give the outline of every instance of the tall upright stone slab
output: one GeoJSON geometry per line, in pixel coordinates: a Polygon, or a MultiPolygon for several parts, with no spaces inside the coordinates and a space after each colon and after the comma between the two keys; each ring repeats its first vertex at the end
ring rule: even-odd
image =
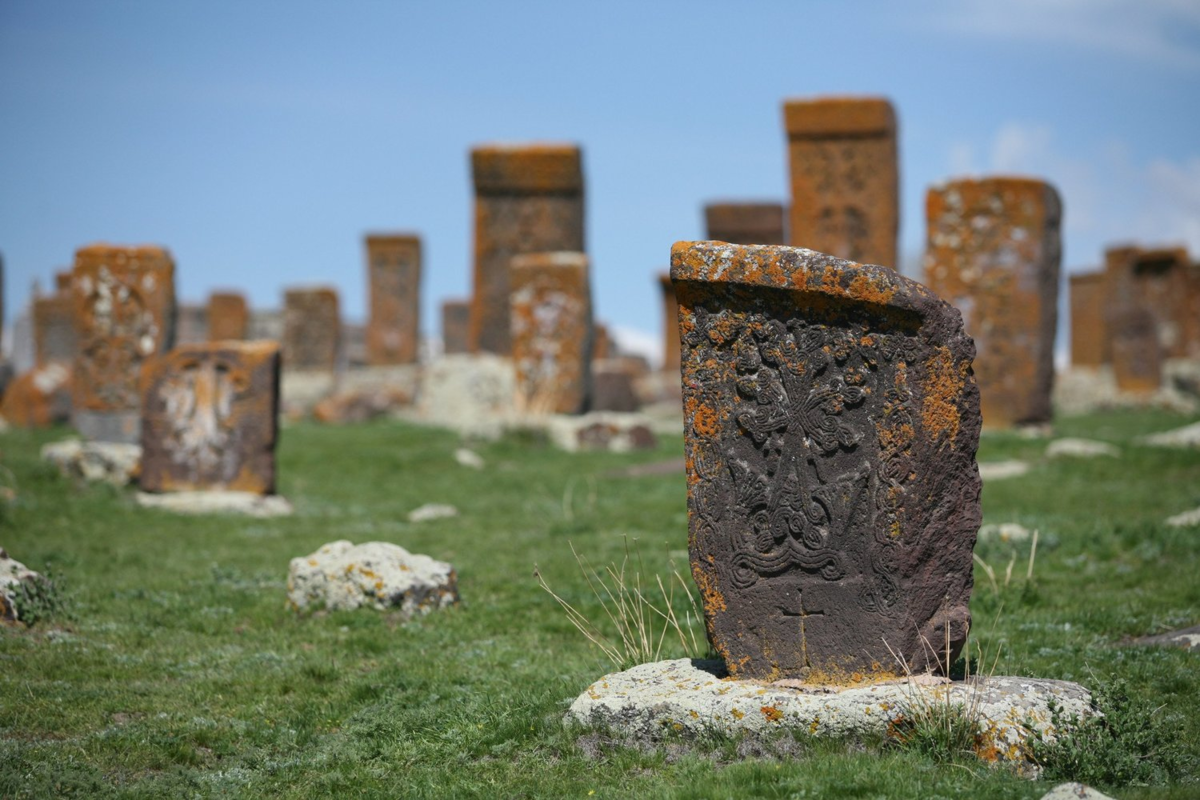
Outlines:
{"type": "Polygon", "coordinates": [[[1157,391],[1162,385],[1163,365],[1165,357],[1159,335],[1159,319],[1147,308],[1134,304],[1122,304],[1115,309],[1108,319],[1113,373],[1118,389],[1123,392],[1138,395],[1148,395],[1157,391]]]}
{"type": "Polygon", "coordinates": [[[897,126],[892,104],[883,97],[829,97],[785,102],[784,113],[788,141],[792,194],[789,236],[791,245],[809,248],[851,260],[897,268],[898,201],[897,126]]]}
{"type": "Polygon", "coordinates": [[[535,144],[531,145],[488,145],[472,150],[472,168],[475,194],[474,241],[474,286],[471,310],[470,338],[472,350],[507,355],[511,354],[510,290],[510,259],[522,253],[584,251],[584,191],[580,149],[575,145],[535,144]]]}
{"type": "Polygon", "coordinates": [[[1032,179],[999,177],[950,181],[929,189],[926,203],[928,234],[924,282],[936,293],[956,306],[963,314],[968,333],[974,338],[978,353],[974,369],[980,392],[984,425],[994,428],[1049,422],[1052,416],[1053,359],[1061,252],[1060,238],[1061,204],[1056,190],[1046,182],[1032,179]]]}
{"type": "Polygon", "coordinates": [[[512,357],[516,373],[516,408],[529,413],[580,413],[587,410],[590,393],[590,367],[593,344],[593,323],[587,259],[581,252],[529,253],[514,257],[511,266],[512,357]]]}
{"type": "Polygon", "coordinates": [[[1109,301],[1111,314],[1127,314],[1132,307],[1144,309],[1153,319],[1163,359],[1193,357],[1200,352],[1200,323],[1196,319],[1191,287],[1193,267],[1186,248],[1180,247],[1145,248],[1137,247],[1115,247],[1105,253],[1110,285],[1109,301]]]}
{"type": "Polygon", "coordinates": [[[134,444],[140,439],[140,410],[139,375],[143,362],[168,350],[173,345],[175,310],[174,262],[165,248],[150,246],[127,247],[99,244],[77,250],[72,285],[78,351],[73,371],[72,394],[72,416],[75,427],[88,439],[134,444]]]}
{"type": "Polygon", "coordinates": [[[366,331],[366,355],[368,365],[379,366],[415,363],[418,359],[421,267],[421,240],[416,235],[368,235],[366,240],[369,286],[369,319],[366,331]]]}
{"type": "Polygon", "coordinates": [[[338,367],[341,342],[341,324],[337,291],[331,288],[318,287],[290,289],[285,292],[283,355],[284,369],[296,371],[335,371],[338,367]]]}
{"type": "Polygon", "coordinates": [[[181,346],[145,364],[141,378],[144,418],[141,440],[143,453],[139,483],[145,492],[225,490],[265,494],[274,493],[280,365],[279,346],[273,342],[245,342],[225,341],[181,346]]]}
{"type": "Polygon", "coordinates": [[[1097,368],[1111,361],[1110,344],[1105,318],[1104,305],[1104,274],[1100,272],[1074,274],[1069,276],[1071,362],[1073,367],[1097,368]]]}
{"type": "Polygon", "coordinates": [[[74,299],[69,293],[57,293],[57,294],[34,299],[32,303],[32,319],[36,367],[45,367],[52,363],[58,363],[70,367],[76,358],[78,349],[74,315],[74,299]]]}
{"type": "Polygon", "coordinates": [[[242,294],[234,292],[213,292],[209,297],[207,309],[208,325],[208,337],[210,342],[225,341],[241,341],[248,338],[249,316],[249,309],[245,298],[242,294]]]}
{"type": "Polygon", "coordinates": [[[951,663],[967,639],[974,539],[981,519],[980,482],[975,457],[980,430],[979,397],[970,365],[975,350],[957,311],[926,288],[887,268],[861,265],[803,249],[682,241],[673,247],[671,274],[679,300],[691,567],[702,598],[710,640],[734,678],[836,681],[857,673],[878,676],[943,667],[947,650],[951,663]]]}
{"type": "Polygon", "coordinates": [[[442,305],[442,328],[443,350],[444,354],[459,354],[469,352],[470,302],[463,300],[445,300],[442,305]]]}
{"type": "Polygon", "coordinates": [[[679,308],[674,286],[669,273],[663,273],[658,276],[661,292],[663,316],[663,360],[662,371],[668,374],[677,373],[680,367],[680,343],[678,330],[679,308]]]}
{"type": "Polygon", "coordinates": [[[762,244],[779,245],[788,244],[785,235],[785,210],[783,205],[778,203],[722,202],[705,205],[706,236],[710,240],[723,241],[735,244],[762,244]]]}

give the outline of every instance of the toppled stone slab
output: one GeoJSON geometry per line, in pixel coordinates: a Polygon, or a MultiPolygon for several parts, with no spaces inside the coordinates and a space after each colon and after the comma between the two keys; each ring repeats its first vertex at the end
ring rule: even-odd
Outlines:
{"type": "Polygon", "coordinates": [[[313,408],[313,416],[316,421],[328,424],[342,424],[363,422],[390,414],[396,409],[410,405],[412,401],[412,395],[400,389],[384,387],[371,387],[332,395],[321,400],[313,408]]]}
{"type": "Polygon", "coordinates": [[[356,545],[344,539],[324,545],[306,557],[292,559],[289,567],[288,606],[300,611],[323,607],[332,610],[350,610],[364,606],[380,610],[399,610],[404,618],[457,604],[459,598],[456,573],[451,565],[425,555],[413,554],[393,543],[373,542],[356,545]]]}
{"type": "Polygon", "coordinates": [[[1200,652],[1200,624],[1192,627],[1160,634],[1136,638],[1130,643],[1136,645],[1174,647],[1181,648],[1186,650],[1200,652]]]}
{"type": "Polygon", "coordinates": [[[434,504],[432,503],[423,505],[409,513],[407,518],[410,523],[417,523],[440,519],[450,518],[458,516],[458,512],[457,508],[451,505],[443,504],[434,504]]]}
{"type": "Polygon", "coordinates": [[[571,705],[566,720],[608,729],[640,739],[657,739],[667,734],[700,735],[714,731],[729,735],[761,736],[792,728],[817,737],[843,738],[887,734],[915,715],[935,704],[958,704],[977,712],[981,735],[978,756],[989,762],[1025,762],[1029,757],[1028,742],[1034,728],[1052,741],[1056,732],[1051,724],[1051,703],[1061,707],[1068,718],[1081,718],[1091,713],[1091,695],[1080,685],[1063,681],[1010,677],[992,677],[952,683],[932,676],[844,686],[812,685],[795,682],[731,681],[720,661],[679,659],[646,664],[605,676],[587,688],[571,705]]]}
{"type": "Polygon", "coordinates": [[[1142,443],[1154,446],[1176,448],[1200,448],[1200,421],[1186,426],[1168,431],[1142,437],[1136,440],[1142,443]]]}
{"type": "Polygon", "coordinates": [[[980,478],[984,481],[1008,479],[1021,476],[1027,474],[1031,468],[1027,462],[1016,460],[1006,460],[993,462],[979,462],[979,470],[980,478]]]}
{"type": "Polygon", "coordinates": [[[1100,457],[1120,457],[1120,449],[1106,442],[1080,438],[1062,438],[1054,440],[1047,448],[1045,454],[1048,458],[1071,457],[1085,458],[1100,457]]]}
{"type": "Polygon", "coordinates": [[[142,450],[141,445],[109,442],[84,442],[72,439],[48,444],[42,447],[41,454],[43,459],[55,465],[65,477],[91,482],[105,482],[120,487],[127,485],[136,478],[140,471],[142,450]]]}
{"type": "Polygon", "coordinates": [[[1187,527],[1200,525],[1200,507],[1168,518],[1165,522],[1168,526],[1175,527],[1187,527]]]}
{"type": "Polygon", "coordinates": [[[44,577],[8,555],[4,549],[0,547],[0,624],[21,622],[18,592],[19,587],[23,584],[49,583],[44,577]]]}
{"type": "Polygon", "coordinates": [[[295,512],[291,503],[279,495],[264,495],[251,492],[229,491],[202,491],[169,492],[160,494],[140,492],[136,495],[136,502],[142,507],[159,509],[181,514],[199,515],[212,514],[238,514],[260,518],[289,516],[295,512]]]}
{"type": "Polygon", "coordinates": [[[1111,797],[1081,783],[1072,782],[1058,785],[1049,792],[1042,796],[1041,800],[1114,800],[1111,797]]]}
{"type": "Polygon", "coordinates": [[[654,448],[657,441],[649,420],[641,414],[613,412],[593,412],[579,416],[557,415],[547,418],[545,424],[550,439],[558,447],[569,452],[592,450],[604,450],[612,452],[628,452],[634,450],[654,448]]]}
{"type": "Polygon", "coordinates": [[[1001,523],[999,524],[986,524],[981,527],[978,534],[978,540],[985,540],[994,539],[1004,542],[1018,542],[1028,540],[1034,532],[1018,523],[1001,523]]]}

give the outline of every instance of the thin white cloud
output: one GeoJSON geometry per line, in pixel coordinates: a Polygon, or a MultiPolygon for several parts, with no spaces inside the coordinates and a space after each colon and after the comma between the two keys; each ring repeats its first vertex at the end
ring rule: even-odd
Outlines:
{"type": "Polygon", "coordinates": [[[608,329],[619,350],[625,353],[644,356],[653,367],[660,367],[663,355],[662,350],[663,346],[661,333],[653,333],[640,329],[622,325],[609,325],[608,329]]]}

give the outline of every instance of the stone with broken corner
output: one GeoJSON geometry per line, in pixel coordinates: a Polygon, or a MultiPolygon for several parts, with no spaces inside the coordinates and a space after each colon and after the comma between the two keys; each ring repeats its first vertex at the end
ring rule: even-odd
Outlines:
{"type": "Polygon", "coordinates": [[[345,539],[325,544],[309,556],[291,559],[288,582],[288,603],[294,610],[349,610],[365,607],[381,610],[397,610],[405,618],[457,604],[459,598],[456,573],[451,565],[425,555],[413,554],[393,543],[373,542],[356,545],[345,539]]]}
{"type": "Polygon", "coordinates": [[[957,311],[922,285],[886,268],[860,265],[804,249],[682,242],[673,246],[671,274],[680,306],[691,569],[701,594],[710,640],[736,678],[797,678],[942,669],[956,658],[969,628],[973,546],[980,521],[980,480],[975,459],[980,430],[979,396],[971,370],[974,348],[957,311]]]}

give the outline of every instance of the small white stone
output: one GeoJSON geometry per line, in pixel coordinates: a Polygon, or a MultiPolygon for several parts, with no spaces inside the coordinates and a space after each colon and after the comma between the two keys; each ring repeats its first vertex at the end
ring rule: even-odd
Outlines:
{"type": "Polygon", "coordinates": [[[1139,442],[1155,446],[1177,448],[1200,448],[1200,421],[1183,427],[1140,438],[1139,442]]]}
{"type": "Polygon", "coordinates": [[[1168,518],[1165,522],[1168,526],[1175,527],[1187,527],[1200,525],[1200,507],[1193,510],[1181,513],[1168,518]]]}
{"type": "Polygon", "coordinates": [[[455,517],[459,512],[455,506],[444,504],[432,504],[426,504],[414,510],[408,514],[408,522],[417,523],[433,520],[455,517]]]}
{"type": "Polygon", "coordinates": [[[1007,479],[1024,475],[1030,471],[1030,465],[1026,462],[1018,460],[1004,460],[1006,461],[987,462],[979,463],[980,478],[985,481],[1007,479]]]}
{"type": "Polygon", "coordinates": [[[1047,458],[1070,457],[1079,457],[1083,458],[1098,457],[1120,457],[1120,450],[1115,446],[1105,442],[1079,438],[1061,438],[1053,441],[1046,449],[1047,458]]]}
{"type": "Polygon", "coordinates": [[[276,495],[262,495],[248,492],[228,491],[180,491],[159,494],[140,492],[135,497],[139,506],[159,509],[181,514],[197,515],[230,513],[261,518],[290,516],[294,510],[291,504],[283,497],[276,495]]]}
{"type": "Polygon", "coordinates": [[[997,539],[1003,542],[1015,542],[1028,540],[1032,534],[1031,530],[1019,524],[1013,523],[1002,523],[1000,524],[988,524],[981,527],[978,533],[978,539],[997,539]]]}
{"type": "Polygon", "coordinates": [[[1114,800],[1111,797],[1083,784],[1073,782],[1060,784],[1044,795],[1040,800],[1114,800]]]}
{"type": "Polygon", "coordinates": [[[463,466],[475,469],[481,469],[485,466],[485,462],[478,454],[471,450],[464,448],[460,448],[455,451],[455,459],[457,463],[463,466]]]}
{"type": "Polygon", "coordinates": [[[326,544],[310,555],[290,560],[287,601],[296,611],[323,607],[332,610],[349,610],[365,606],[379,610],[398,609],[405,618],[458,603],[457,577],[452,565],[423,555],[413,554],[393,543],[371,542],[355,546],[349,541],[341,540],[326,544]]]}
{"type": "Polygon", "coordinates": [[[20,562],[10,557],[4,549],[0,547],[0,622],[16,622],[20,620],[20,609],[16,604],[15,590],[22,583],[45,582],[44,578],[38,573],[28,568],[20,562]]]}
{"type": "Polygon", "coordinates": [[[105,482],[118,486],[126,486],[139,470],[142,451],[140,445],[123,443],[101,442],[88,442],[72,439],[43,445],[40,457],[56,466],[64,476],[91,482],[105,482]]]}

